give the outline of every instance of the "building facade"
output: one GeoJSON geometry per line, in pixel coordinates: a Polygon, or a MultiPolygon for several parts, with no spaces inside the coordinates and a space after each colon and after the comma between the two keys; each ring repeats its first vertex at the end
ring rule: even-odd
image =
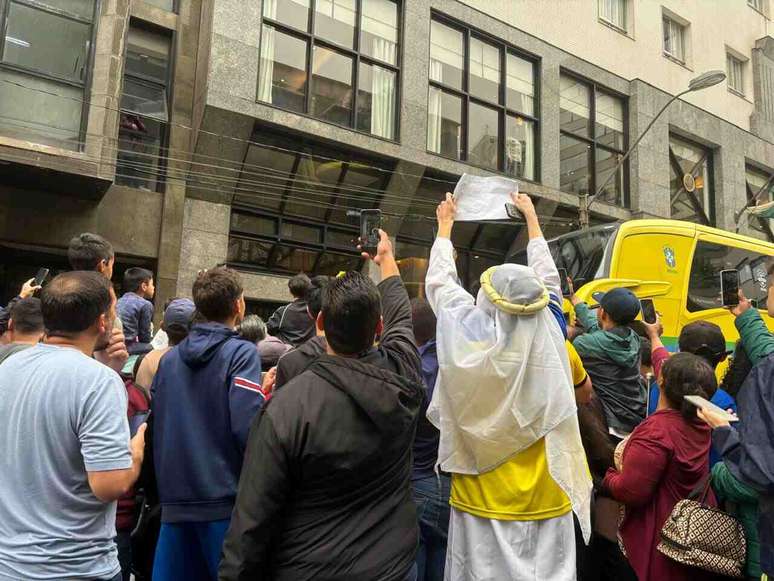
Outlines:
{"type": "MultiPolygon", "coordinates": [[[[592,224],[650,216],[680,218],[774,240],[769,222],[739,214],[746,205],[770,200],[774,167],[774,42],[769,33],[768,0],[561,0],[482,1],[476,0],[158,0],[53,1],[0,0],[0,16],[7,32],[0,60],[0,249],[9,255],[7,272],[62,251],[70,235],[91,228],[115,242],[121,265],[146,264],[158,271],[162,297],[188,294],[197,271],[213,264],[228,263],[244,272],[248,297],[260,313],[287,299],[286,280],[292,273],[329,274],[364,266],[354,247],[359,227],[352,213],[365,208],[382,209],[385,228],[395,237],[399,262],[412,294],[420,295],[433,234],[434,207],[463,173],[507,175],[519,180],[521,190],[534,196],[550,236],[577,230],[579,199],[606,184],[590,209],[592,224]],[[46,34],[44,17],[23,19],[31,9],[78,24],[69,57],[31,54],[27,34],[46,34]],[[667,101],[701,73],[716,68],[728,73],[725,83],[681,97],[668,108],[613,177],[618,161],[667,101]],[[51,98],[68,104],[69,110],[51,106],[51,98]]],[[[525,234],[517,224],[467,224],[454,231],[462,282],[474,290],[480,272],[525,247],[525,234]]]]}

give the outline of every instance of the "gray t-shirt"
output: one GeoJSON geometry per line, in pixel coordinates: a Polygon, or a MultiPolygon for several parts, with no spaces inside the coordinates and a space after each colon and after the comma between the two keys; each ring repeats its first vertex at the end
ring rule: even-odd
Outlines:
{"type": "Polygon", "coordinates": [[[104,503],[95,497],[88,484],[87,471],[103,471],[130,468],[132,464],[127,416],[127,392],[119,376],[112,370],[72,348],[39,344],[8,358],[0,368],[0,534],[0,580],[110,579],[120,571],[113,539],[115,532],[116,502],[104,503]]]}

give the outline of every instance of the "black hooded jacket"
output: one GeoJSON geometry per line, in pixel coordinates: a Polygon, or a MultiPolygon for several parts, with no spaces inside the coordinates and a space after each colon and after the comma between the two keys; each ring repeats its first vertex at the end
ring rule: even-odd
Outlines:
{"type": "Polygon", "coordinates": [[[379,285],[384,299],[385,332],[378,347],[359,359],[323,355],[278,391],[257,418],[250,433],[236,504],[219,571],[220,581],[254,580],[299,581],[310,580],[401,581],[413,566],[418,537],[416,513],[411,494],[412,444],[423,394],[418,353],[413,343],[409,301],[399,277],[391,277],[379,285]]]}

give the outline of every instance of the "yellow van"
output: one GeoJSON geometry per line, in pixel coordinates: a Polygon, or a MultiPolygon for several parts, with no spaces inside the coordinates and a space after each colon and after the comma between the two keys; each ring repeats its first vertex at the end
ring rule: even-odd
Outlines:
{"type": "MultiPolygon", "coordinates": [[[[675,220],[632,220],[627,222],[597,226],[585,231],[569,233],[548,242],[558,267],[565,268],[575,283],[577,295],[593,306],[592,293],[620,286],[629,287],[639,298],[653,298],[664,328],[664,343],[672,350],[676,349],[677,338],[683,326],[697,320],[712,321],[720,326],[731,349],[738,337],[732,315],[721,307],[719,273],[725,269],[738,269],[741,287],[747,297],[756,301],[769,328],[774,330],[774,320],[766,315],[767,277],[769,265],[774,263],[774,244],[710,227],[675,220]]],[[[522,262],[517,254],[516,261],[522,262]]]]}

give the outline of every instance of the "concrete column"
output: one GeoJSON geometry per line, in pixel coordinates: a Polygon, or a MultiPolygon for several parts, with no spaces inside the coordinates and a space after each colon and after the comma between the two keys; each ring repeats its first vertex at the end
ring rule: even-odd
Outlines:
{"type": "MultiPolygon", "coordinates": [[[[664,114],[647,133],[629,158],[630,186],[630,201],[633,217],[652,217],[669,218],[671,213],[670,206],[670,192],[669,133],[668,115],[664,114]]],[[[631,144],[642,133],[670,96],[668,96],[639,81],[633,81],[629,103],[629,138],[631,144]]]]}
{"type": "MultiPolygon", "coordinates": [[[[720,142],[724,145],[714,150],[713,176],[714,180],[716,223],[717,227],[734,232],[738,226],[734,216],[747,205],[746,188],[745,163],[744,156],[739,154],[743,151],[743,143],[736,132],[723,125],[720,142]]],[[[742,218],[741,223],[740,233],[750,234],[748,220],[742,218]]]]}
{"type": "Polygon", "coordinates": [[[560,88],[560,63],[556,61],[546,59],[541,63],[540,72],[541,81],[540,104],[539,102],[542,129],[540,133],[540,183],[544,186],[560,190],[560,88]]]}
{"type": "Polygon", "coordinates": [[[752,51],[752,71],[755,109],[750,118],[750,128],[753,133],[770,142],[774,142],[774,38],[767,36],[756,41],[755,46],[752,51]]]}
{"type": "MultiPolygon", "coordinates": [[[[175,65],[169,133],[170,150],[167,171],[168,176],[164,193],[159,241],[156,304],[163,305],[166,301],[182,292],[182,296],[190,296],[190,284],[180,284],[183,268],[181,243],[183,239],[186,197],[185,173],[189,166],[188,161],[192,138],[190,128],[193,122],[194,94],[201,0],[183,0],[179,16],[174,61],[175,65]]],[[[158,323],[163,315],[161,308],[156,308],[156,318],[158,323]]],[[[226,212],[226,235],[228,226],[228,212],[226,212]]],[[[205,268],[213,265],[205,265],[198,268],[205,268]]]]}
{"type": "Polygon", "coordinates": [[[218,264],[226,261],[228,250],[228,240],[230,217],[230,206],[223,204],[218,204],[189,198],[184,201],[184,217],[182,225],[182,242],[180,246],[179,267],[177,274],[175,295],[180,296],[190,297],[192,285],[199,270],[211,268],[218,264]]]}

